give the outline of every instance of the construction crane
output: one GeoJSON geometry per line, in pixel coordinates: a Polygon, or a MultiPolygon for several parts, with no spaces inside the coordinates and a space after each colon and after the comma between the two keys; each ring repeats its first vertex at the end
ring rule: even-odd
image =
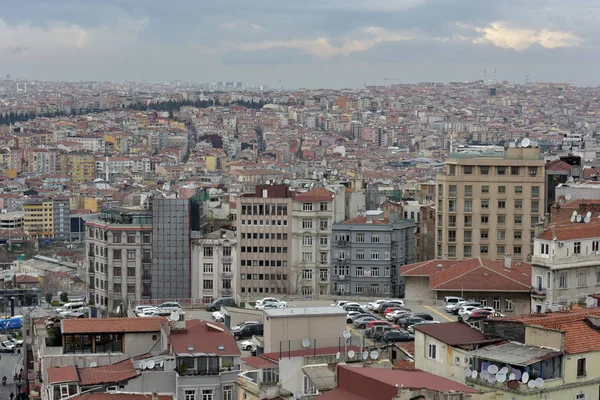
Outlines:
{"type": "Polygon", "coordinates": [[[393,78],[387,77],[382,79],[385,81],[399,81],[403,79],[399,78],[393,78]]]}

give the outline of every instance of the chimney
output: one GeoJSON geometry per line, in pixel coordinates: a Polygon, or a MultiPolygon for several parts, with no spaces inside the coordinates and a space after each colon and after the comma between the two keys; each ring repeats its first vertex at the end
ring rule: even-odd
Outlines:
{"type": "Polygon", "coordinates": [[[510,269],[511,267],[512,262],[511,257],[510,255],[505,255],[504,260],[504,264],[505,268],[510,269]]]}
{"type": "Polygon", "coordinates": [[[440,264],[437,264],[437,268],[439,269],[443,268],[443,266],[440,262],[440,264]]]}
{"type": "Polygon", "coordinates": [[[157,392],[152,392],[152,400],[158,400],[159,398],[159,396],[157,392]]]}
{"type": "Polygon", "coordinates": [[[186,329],[186,325],[185,314],[184,312],[179,312],[178,314],[178,318],[175,322],[174,320],[174,329],[186,329]]]}

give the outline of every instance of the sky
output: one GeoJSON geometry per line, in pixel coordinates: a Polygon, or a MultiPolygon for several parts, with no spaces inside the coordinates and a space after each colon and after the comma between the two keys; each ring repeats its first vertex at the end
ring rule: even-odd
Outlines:
{"type": "Polygon", "coordinates": [[[430,81],[443,82],[482,79],[525,83],[527,75],[530,81],[561,81],[583,86],[597,86],[600,82],[596,67],[600,62],[600,2],[596,0],[376,0],[183,0],[173,1],[141,0],[29,0],[6,2],[0,15],[0,76],[10,73],[14,79],[73,81],[85,80],[162,82],[176,80],[201,83],[212,81],[241,81],[247,84],[278,86],[280,80],[283,88],[358,88],[363,86],[430,81]]]}

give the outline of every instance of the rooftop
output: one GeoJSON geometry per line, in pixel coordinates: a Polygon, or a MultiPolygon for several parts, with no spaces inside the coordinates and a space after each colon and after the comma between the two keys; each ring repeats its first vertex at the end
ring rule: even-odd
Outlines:
{"type": "Polygon", "coordinates": [[[565,222],[549,225],[543,233],[537,237],[537,239],[544,240],[551,240],[566,241],[579,239],[594,238],[600,237],[600,221],[593,219],[590,223],[577,223],[565,222]]]}
{"type": "Polygon", "coordinates": [[[169,339],[174,353],[180,357],[189,357],[207,355],[229,356],[234,355],[240,355],[241,353],[233,336],[225,326],[218,323],[195,319],[186,321],[186,328],[181,330],[173,329],[169,339]]]}
{"type": "Polygon", "coordinates": [[[560,350],[527,345],[511,342],[501,344],[483,347],[476,350],[470,351],[472,356],[487,360],[495,361],[508,364],[522,366],[527,366],[537,362],[550,359],[558,355],[562,355],[560,350]]]}
{"type": "Polygon", "coordinates": [[[451,346],[456,346],[472,344],[476,344],[497,342],[499,340],[493,339],[494,340],[485,339],[483,332],[477,329],[473,328],[466,324],[461,322],[447,322],[449,323],[437,324],[416,325],[414,328],[418,331],[423,333],[451,346]]]}
{"type": "Polygon", "coordinates": [[[318,188],[304,192],[293,192],[293,199],[297,201],[308,202],[328,202],[333,200],[334,194],[330,191],[324,188],[318,188]]]}
{"type": "Polygon", "coordinates": [[[165,319],[161,317],[153,317],[149,318],[111,318],[99,319],[95,318],[91,319],[66,319],[62,320],[62,334],[91,333],[121,333],[136,332],[140,333],[145,332],[157,332],[161,330],[161,322],[165,319]]]}
{"type": "Polygon", "coordinates": [[[342,309],[338,307],[334,306],[324,306],[320,307],[307,307],[281,308],[265,309],[264,311],[266,315],[273,318],[286,317],[320,316],[332,316],[341,315],[346,316],[346,312],[342,309]]]}
{"type": "MultiPolygon", "coordinates": [[[[87,393],[71,398],[73,400],[153,400],[152,394],[141,394],[119,393],[105,393],[97,392],[95,393],[87,393]]],[[[157,400],[173,400],[173,395],[159,395],[157,400]]]]}

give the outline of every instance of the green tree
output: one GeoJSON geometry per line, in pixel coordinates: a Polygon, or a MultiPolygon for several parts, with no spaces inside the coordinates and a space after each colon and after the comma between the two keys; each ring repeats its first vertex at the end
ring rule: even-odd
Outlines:
{"type": "Polygon", "coordinates": [[[50,306],[50,302],[51,303],[53,297],[52,293],[46,293],[45,295],[45,299],[49,309],[50,306]]]}
{"type": "Polygon", "coordinates": [[[66,292],[62,292],[60,295],[60,300],[63,302],[68,302],[69,298],[68,300],[68,293],[66,292]]]}

